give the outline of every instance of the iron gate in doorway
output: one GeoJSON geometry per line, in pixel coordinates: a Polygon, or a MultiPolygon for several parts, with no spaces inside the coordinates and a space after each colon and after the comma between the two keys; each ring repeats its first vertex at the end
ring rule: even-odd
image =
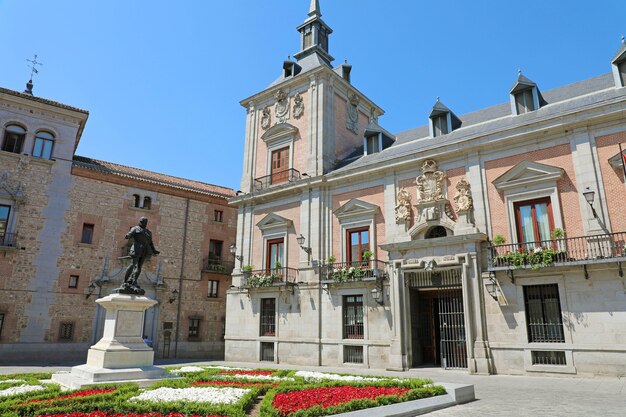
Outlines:
{"type": "Polygon", "coordinates": [[[411,312],[414,365],[432,364],[440,366],[445,369],[467,369],[467,357],[465,323],[460,268],[449,269],[429,271],[405,271],[405,282],[411,293],[411,312]]]}

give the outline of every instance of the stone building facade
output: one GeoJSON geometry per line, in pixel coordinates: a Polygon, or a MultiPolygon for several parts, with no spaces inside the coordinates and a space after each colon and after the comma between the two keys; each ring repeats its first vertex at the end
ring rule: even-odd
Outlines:
{"type": "Polygon", "coordinates": [[[227,294],[226,359],[312,365],[369,367],[400,370],[427,365],[466,370],[471,373],[546,373],[623,375],[626,371],[626,285],[622,264],[626,259],[626,217],[623,212],[625,185],[620,143],[626,142],[626,43],[606,66],[613,72],[546,92],[520,72],[509,91],[502,92],[505,103],[459,116],[437,99],[425,125],[393,135],[379,125],[383,110],[351,83],[349,64],[333,67],[327,40],[332,30],[322,19],[318,0],[313,0],[306,20],[300,25],[301,51],[283,63],[282,75],[264,90],[240,102],[247,109],[242,194],[229,201],[238,208],[237,255],[247,267],[233,275],[233,288],[227,294]]]}
{"type": "Polygon", "coordinates": [[[161,254],[146,263],[139,283],[159,304],[147,311],[143,332],[153,345],[156,357],[224,358],[225,296],[234,262],[227,248],[235,241],[236,210],[227,205],[227,199],[235,193],[230,189],[74,155],[89,115],[86,111],[23,93],[0,89],[0,250],[0,362],[24,361],[83,360],[89,347],[99,340],[103,330],[104,312],[93,300],[107,295],[121,284],[128,263],[126,233],[145,215],[161,254]]]}

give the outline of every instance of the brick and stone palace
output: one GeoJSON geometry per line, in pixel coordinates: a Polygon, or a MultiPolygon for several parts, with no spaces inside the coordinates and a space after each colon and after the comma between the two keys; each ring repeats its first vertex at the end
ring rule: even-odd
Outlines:
{"type": "Polygon", "coordinates": [[[228,248],[235,240],[236,210],[227,205],[227,199],[236,194],[231,189],[74,155],[89,115],[86,111],[34,96],[30,84],[24,94],[0,87],[0,362],[84,360],[88,348],[102,337],[105,313],[93,300],[120,286],[129,260],[120,259],[129,252],[125,234],[145,215],[161,254],[145,265],[139,281],[147,296],[159,302],[147,312],[144,327],[145,339],[154,346],[156,358],[180,357],[223,358],[226,290],[230,285],[233,263],[228,248]]]}
{"type": "Polygon", "coordinates": [[[426,365],[467,370],[471,373],[546,373],[624,375],[626,371],[626,246],[625,183],[620,143],[626,142],[626,44],[622,43],[616,55],[605,60],[608,73],[548,91],[522,73],[511,79],[512,89],[502,92],[502,103],[461,116],[438,100],[416,129],[392,134],[381,126],[382,109],[351,82],[351,65],[333,65],[329,41],[332,30],[322,19],[318,0],[312,0],[307,18],[296,28],[300,34],[300,51],[277,68],[281,74],[266,88],[240,102],[247,112],[241,190],[245,193],[229,200],[238,209],[236,249],[243,268],[233,273],[233,285],[227,293],[225,349],[227,360],[402,369],[426,365]]]}

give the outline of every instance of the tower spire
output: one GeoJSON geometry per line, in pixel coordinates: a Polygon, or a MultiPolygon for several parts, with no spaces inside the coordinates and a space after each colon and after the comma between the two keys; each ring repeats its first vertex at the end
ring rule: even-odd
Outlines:
{"type": "Polygon", "coordinates": [[[319,4],[319,0],[311,0],[309,14],[308,12],[308,16],[313,17],[321,17],[321,13],[319,4]]]}
{"type": "Polygon", "coordinates": [[[310,55],[315,54],[320,57],[329,65],[335,59],[328,53],[328,36],[332,33],[332,29],[321,19],[322,14],[320,9],[319,0],[311,0],[307,20],[296,28],[301,34],[301,50],[293,56],[299,61],[310,55]]]}

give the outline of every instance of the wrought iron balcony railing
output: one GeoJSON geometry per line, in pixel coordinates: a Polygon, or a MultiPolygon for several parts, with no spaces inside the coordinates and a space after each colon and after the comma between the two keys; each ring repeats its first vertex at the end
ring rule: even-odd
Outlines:
{"type": "Polygon", "coordinates": [[[387,266],[387,262],[375,260],[334,263],[320,266],[320,279],[323,281],[346,282],[351,282],[372,279],[384,279],[388,278],[387,266]]]}
{"type": "Polygon", "coordinates": [[[295,284],[298,278],[299,270],[294,268],[280,267],[276,268],[248,271],[243,271],[243,277],[242,286],[250,288],[263,287],[269,287],[280,284],[295,284]]]}
{"type": "Polygon", "coordinates": [[[208,257],[205,261],[203,265],[203,271],[208,272],[212,272],[226,274],[232,274],[235,264],[233,261],[225,261],[220,258],[212,257],[208,257]]]}
{"type": "Polygon", "coordinates": [[[570,265],[584,265],[592,263],[621,262],[626,260],[626,232],[596,235],[531,242],[490,246],[488,258],[488,270],[491,271],[527,268],[537,269],[543,267],[570,265]]]}
{"type": "Polygon", "coordinates": [[[4,234],[0,234],[0,247],[15,247],[16,243],[17,233],[2,233],[4,234]]]}
{"type": "Polygon", "coordinates": [[[287,170],[276,172],[269,175],[257,178],[254,181],[254,185],[255,191],[260,191],[269,188],[273,186],[297,181],[301,179],[301,175],[299,171],[295,169],[287,169],[287,170]]]}

